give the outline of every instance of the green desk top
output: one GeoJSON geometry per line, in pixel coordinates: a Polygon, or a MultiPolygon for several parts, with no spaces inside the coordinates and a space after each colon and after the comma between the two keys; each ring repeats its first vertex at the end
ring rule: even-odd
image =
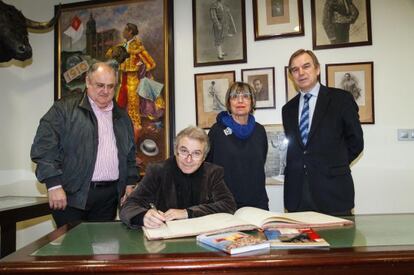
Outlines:
{"type": "MultiPolygon", "coordinates": [[[[49,243],[33,253],[32,256],[51,256],[115,254],[144,254],[161,253],[165,254],[172,253],[191,253],[212,251],[212,249],[198,245],[194,237],[159,241],[147,241],[143,234],[142,230],[132,230],[128,228],[120,222],[112,222],[110,223],[82,223],[69,231],[57,239],[49,243]]],[[[360,215],[353,218],[355,222],[355,226],[330,229],[323,229],[318,230],[321,236],[329,242],[332,248],[345,248],[352,247],[414,245],[414,214],[391,214],[389,215],[360,215]]]]}

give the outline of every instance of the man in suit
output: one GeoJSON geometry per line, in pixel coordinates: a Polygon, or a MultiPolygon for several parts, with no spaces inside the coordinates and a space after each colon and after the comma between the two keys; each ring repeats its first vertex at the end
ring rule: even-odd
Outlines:
{"type": "Polygon", "coordinates": [[[289,61],[289,71],[300,93],[282,107],[282,115],[285,134],[289,141],[287,155],[287,165],[285,169],[285,177],[284,200],[285,208],[290,212],[311,210],[334,215],[350,215],[354,206],[354,187],[350,167],[351,162],[355,160],[363,150],[363,134],[359,120],[358,107],[350,93],[339,89],[325,87],[319,83],[320,65],[317,58],[312,51],[300,49],[293,54],[289,61]]]}

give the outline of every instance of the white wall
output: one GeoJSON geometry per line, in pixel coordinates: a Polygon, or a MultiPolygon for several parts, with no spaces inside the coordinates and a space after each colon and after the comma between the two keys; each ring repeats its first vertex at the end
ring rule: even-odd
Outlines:
{"type": "MultiPolygon", "coordinates": [[[[414,92],[410,90],[412,74],[414,35],[412,28],[414,24],[414,0],[397,0],[391,3],[386,0],[371,0],[373,46],[343,48],[315,51],[322,65],[321,82],[325,83],[324,64],[329,63],[344,63],[370,61],[374,61],[374,89],[375,125],[363,125],[365,141],[365,149],[361,158],[352,168],[356,191],[356,213],[383,213],[414,212],[412,197],[414,193],[414,142],[397,142],[396,128],[414,128],[413,118],[414,114],[414,92]]],[[[21,195],[45,195],[44,186],[37,183],[33,173],[34,169],[29,157],[30,147],[40,118],[53,103],[54,40],[53,31],[45,34],[31,33],[29,37],[35,53],[30,62],[24,63],[14,61],[0,65],[1,100],[0,105],[0,124],[2,128],[0,135],[0,195],[16,194],[21,195]]],[[[176,131],[196,122],[195,109],[194,74],[202,72],[216,72],[236,69],[236,79],[241,80],[240,70],[245,68],[269,67],[274,66],[276,71],[276,109],[257,111],[255,115],[258,121],[263,124],[281,124],[281,108],[285,102],[284,74],[283,69],[291,53],[300,48],[312,49],[310,6],[310,1],[304,1],[305,33],[302,37],[254,41],[252,6],[251,0],[246,0],[247,55],[249,63],[193,68],[192,11],[191,0],[175,0],[174,6],[175,87],[176,131]]],[[[5,0],[23,11],[26,16],[32,19],[45,21],[53,16],[53,6],[61,2],[65,3],[77,1],[46,0],[42,1],[20,0],[5,0]]],[[[18,223],[18,247],[34,240],[53,229],[50,218],[18,223]]],[[[283,211],[283,186],[269,186],[268,190],[271,209],[275,211],[283,211]]]]}

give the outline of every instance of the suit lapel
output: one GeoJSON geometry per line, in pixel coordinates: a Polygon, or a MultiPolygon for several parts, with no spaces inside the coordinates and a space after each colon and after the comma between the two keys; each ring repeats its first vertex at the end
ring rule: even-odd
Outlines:
{"type": "Polygon", "coordinates": [[[319,93],[316,104],[312,120],[310,132],[309,131],[308,144],[312,138],[312,137],[319,125],[326,112],[330,102],[330,97],[328,88],[322,85],[320,87],[319,93]]]}
{"type": "Polygon", "coordinates": [[[294,135],[297,140],[297,142],[303,146],[304,146],[302,141],[299,129],[299,116],[298,118],[299,112],[299,102],[301,94],[299,92],[292,100],[292,104],[290,109],[289,110],[289,115],[286,117],[291,118],[289,125],[291,125],[294,127],[291,129],[295,129],[295,133],[294,135]]]}

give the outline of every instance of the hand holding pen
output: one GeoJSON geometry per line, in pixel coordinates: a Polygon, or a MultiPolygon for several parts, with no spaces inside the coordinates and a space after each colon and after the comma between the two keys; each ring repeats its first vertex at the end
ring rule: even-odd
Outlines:
{"type": "Polygon", "coordinates": [[[152,228],[157,228],[164,224],[166,220],[164,213],[162,211],[158,210],[157,209],[154,203],[150,203],[150,208],[144,216],[143,222],[145,227],[152,228]]]}

